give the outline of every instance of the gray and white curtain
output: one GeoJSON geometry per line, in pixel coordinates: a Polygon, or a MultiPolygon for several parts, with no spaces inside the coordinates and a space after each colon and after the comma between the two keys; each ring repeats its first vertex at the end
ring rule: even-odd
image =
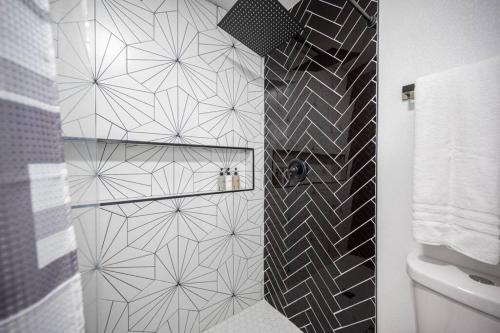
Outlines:
{"type": "Polygon", "coordinates": [[[69,216],[69,197],[67,189],[60,119],[57,103],[57,93],[48,0],[0,0],[0,260],[0,332],[41,332],[45,333],[68,332],[82,332],[84,328],[81,287],[77,264],[75,239],[69,216]]]}

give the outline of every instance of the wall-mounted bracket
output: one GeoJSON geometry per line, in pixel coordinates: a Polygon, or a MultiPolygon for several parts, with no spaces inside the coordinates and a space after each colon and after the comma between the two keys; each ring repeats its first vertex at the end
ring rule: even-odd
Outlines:
{"type": "Polygon", "coordinates": [[[409,84],[411,85],[406,85],[402,87],[402,101],[414,100],[415,98],[415,84],[409,84]]]}

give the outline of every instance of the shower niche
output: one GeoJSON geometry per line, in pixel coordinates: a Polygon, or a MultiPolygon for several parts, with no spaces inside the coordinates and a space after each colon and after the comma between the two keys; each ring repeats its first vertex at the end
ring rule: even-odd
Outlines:
{"type": "Polygon", "coordinates": [[[106,139],[91,139],[72,137],[66,137],[65,142],[65,154],[73,208],[91,205],[109,205],[154,200],[169,199],[221,193],[250,191],[254,189],[254,148],[219,146],[207,146],[191,144],[149,142],[106,139]],[[240,184],[239,188],[227,188],[221,191],[217,185],[221,170],[226,177],[227,169],[233,177],[236,170],[240,184]]]}

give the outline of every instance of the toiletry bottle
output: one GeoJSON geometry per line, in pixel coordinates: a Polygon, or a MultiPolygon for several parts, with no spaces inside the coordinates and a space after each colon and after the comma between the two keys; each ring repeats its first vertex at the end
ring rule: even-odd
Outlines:
{"type": "Polygon", "coordinates": [[[230,170],[231,169],[227,168],[225,178],[225,190],[227,191],[232,190],[232,178],[230,172],[230,170]]]}
{"type": "Polygon", "coordinates": [[[225,191],[226,187],[225,186],[225,178],[223,170],[223,168],[221,168],[220,171],[217,182],[218,187],[218,191],[225,191]]]}
{"type": "Polygon", "coordinates": [[[240,188],[240,176],[238,174],[237,169],[236,167],[233,175],[232,178],[232,186],[233,190],[239,190],[240,188]]]}

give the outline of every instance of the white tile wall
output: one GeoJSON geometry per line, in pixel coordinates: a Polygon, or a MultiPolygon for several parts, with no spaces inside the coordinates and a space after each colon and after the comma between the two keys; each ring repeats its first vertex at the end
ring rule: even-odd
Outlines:
{"type": "MultiPolygon", "coordinates": [[[[73,209],[78,248],[79,262],[83,280],[87,332],[200,332],[257,302],[263,295],[262,225],[263,221],[263,100],[262,59],[215,26],[225,12],[205,0],[70,0],[52,2],[51,10],[55,37],[62,121],[64,136],[250,147],[255,148],[255,191],[249,192],[73,209]]],[[[243,151],[206,150],[197,148],[175,148],[162,146],[101,144],[67,144],[66,152],[73,202],[81,202],[171,194],[182,194],[213,189],[220,167],[239,167],[243,187],[249,185],[248,158],[243,151]]]]}

